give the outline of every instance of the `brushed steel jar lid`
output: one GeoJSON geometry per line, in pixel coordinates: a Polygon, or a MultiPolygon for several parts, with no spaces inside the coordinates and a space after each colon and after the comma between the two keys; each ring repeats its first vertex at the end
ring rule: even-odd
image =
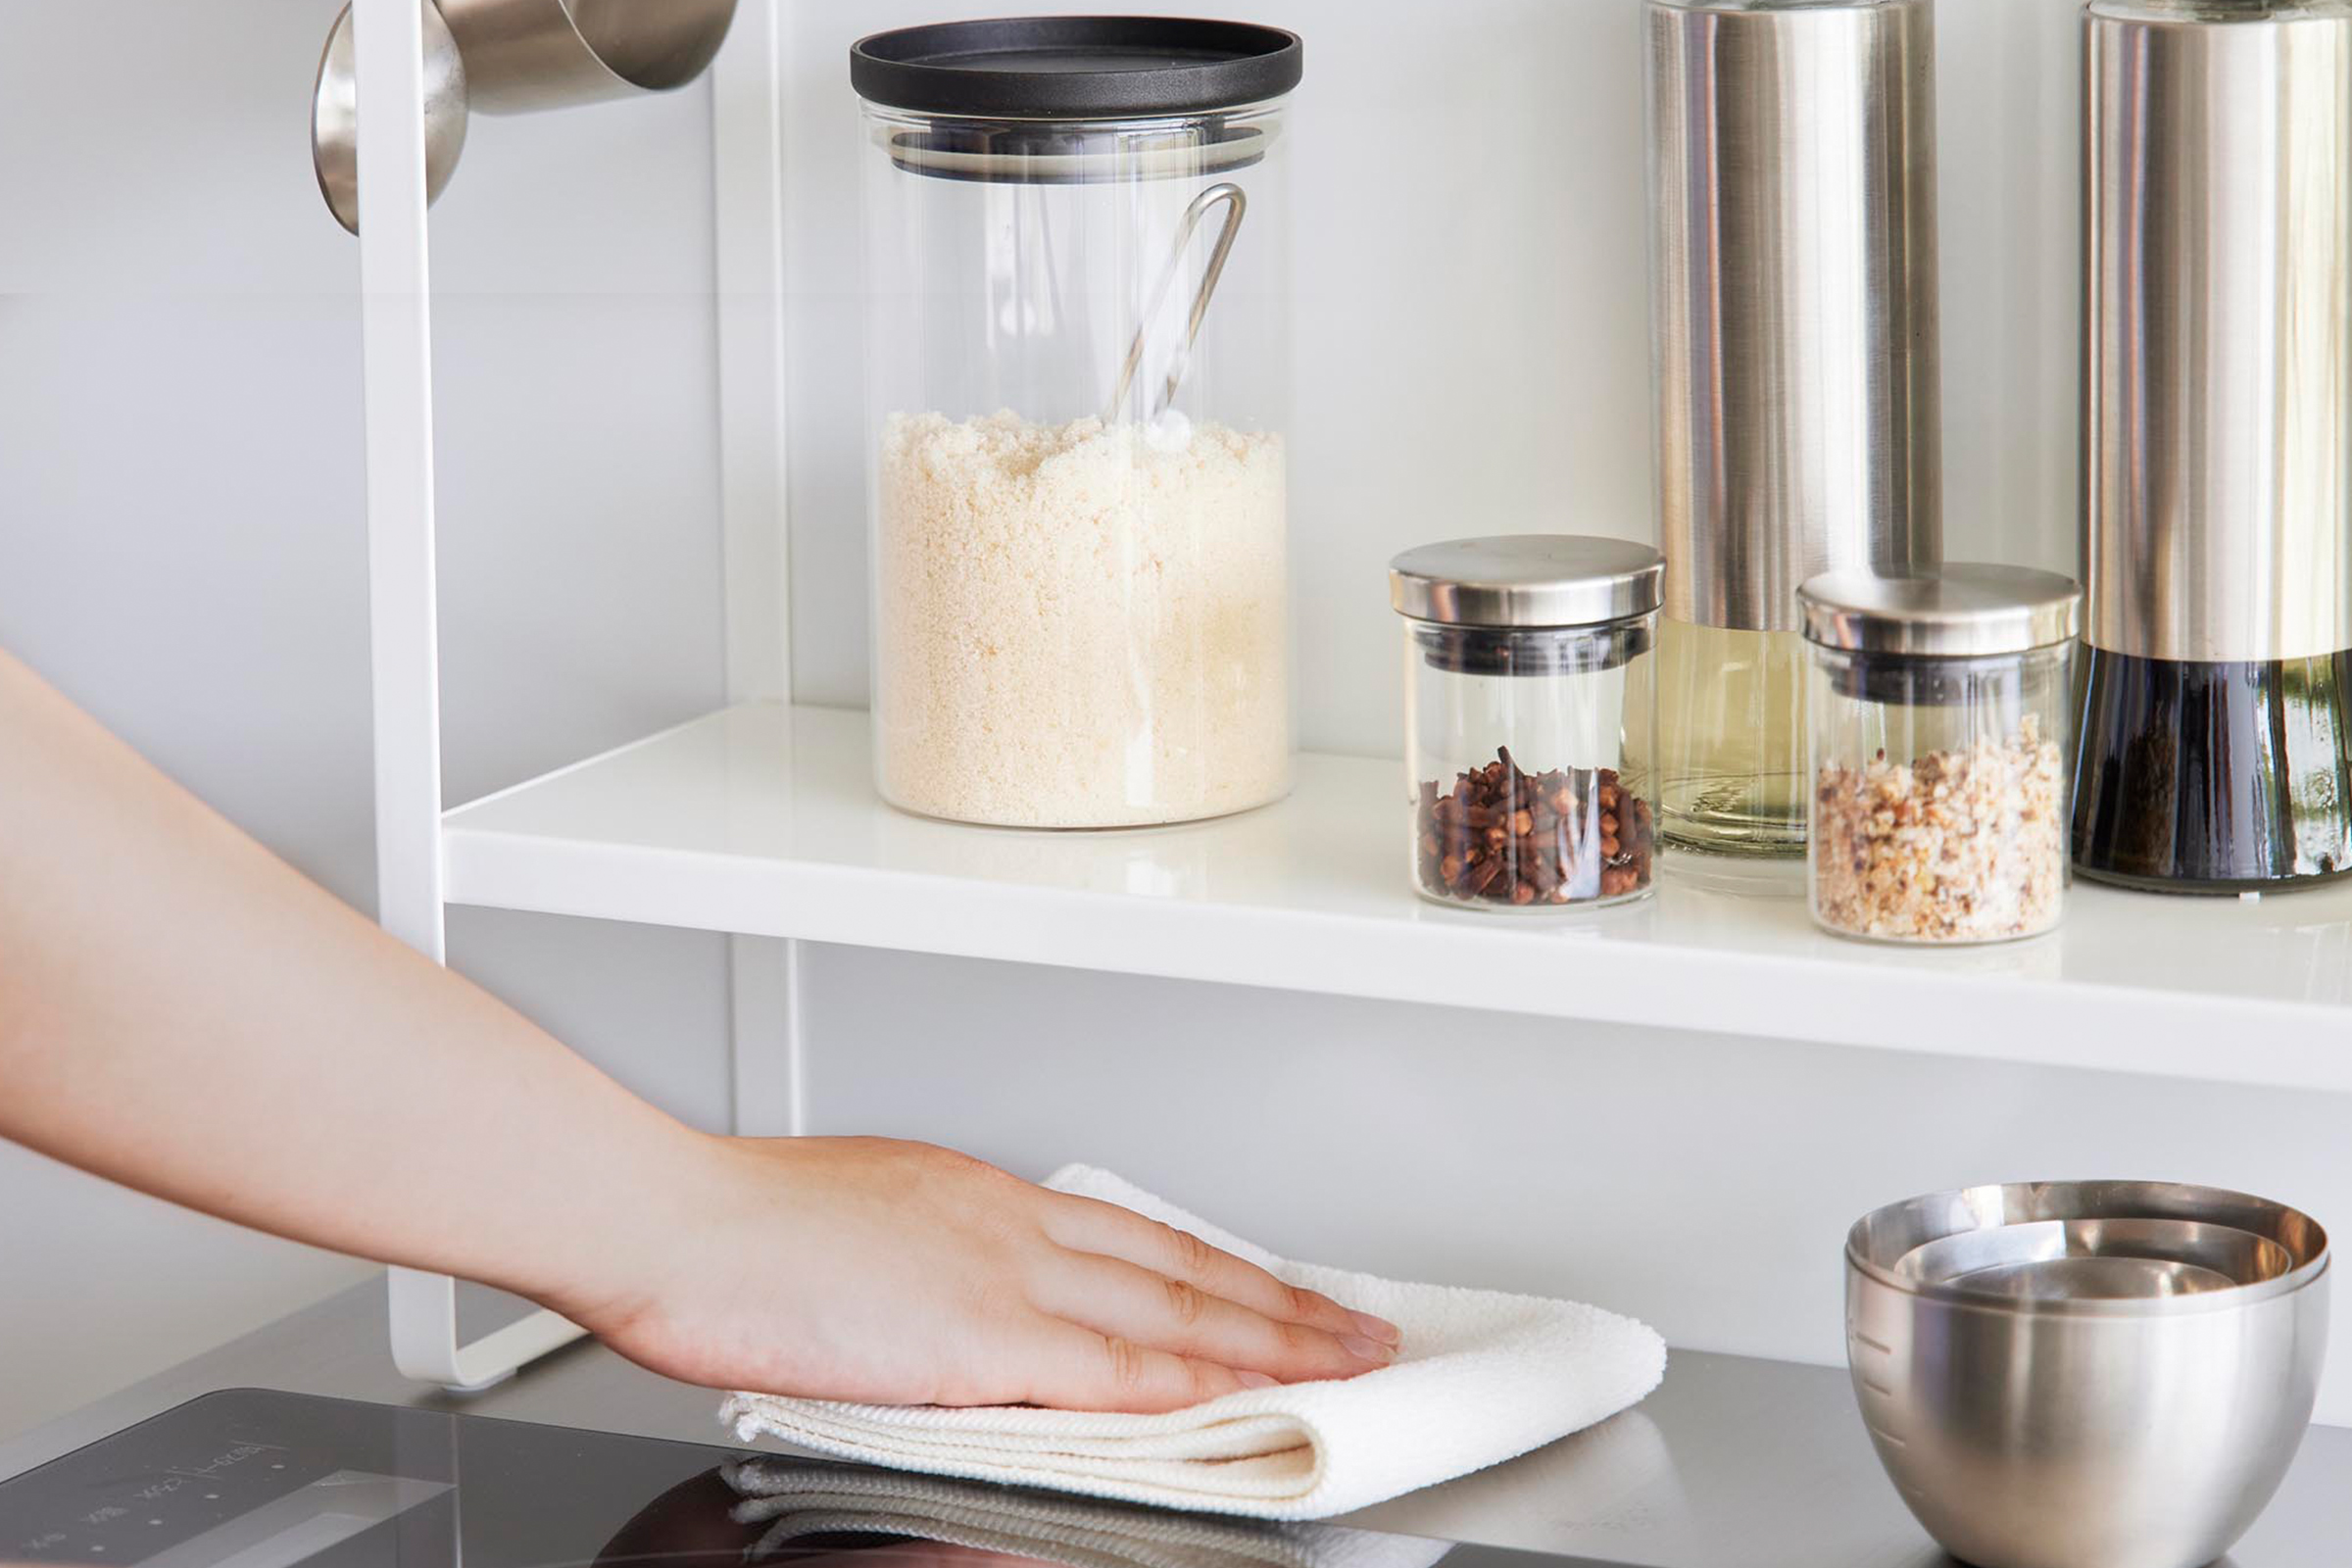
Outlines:
{"type": "Polygon", "coordinates": [[[1540,628],[1597,624],[1648,615],[1661,607],[1664,557],[1655,548],[1630,541],[1578,535],[1513,535],[1450,541],[1422,547],[1397,556],[1391,564],[1392,604],[1398,613],[1415,620],[1440,624],[1510,628],[1540,628]]]}
{"type": "Polygon", "coordinates": [[[1885,577],[1853,569],[1813,577],[1797,591],[1807,639],[1820,646],[1854,652],[1967,658],[2018,653],[2068,643],[2079,634],[2082,591],[2070,577],[2016,565],[1953,563],[1931,574],[1885,577]]]}

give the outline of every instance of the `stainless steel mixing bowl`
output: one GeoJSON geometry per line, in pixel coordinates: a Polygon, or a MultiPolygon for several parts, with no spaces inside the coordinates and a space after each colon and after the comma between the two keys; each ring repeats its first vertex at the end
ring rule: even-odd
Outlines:
{"type": "Polygon", "coordinates": [[[2224,1554],[2253,1523],[2280,1482],[2310,1420],[2328,1329],[2328,1252],[2324,1229],[2299,1211],[2242,1194],[2161,1182],[2024,1183],[1930,1195],[1873,1212],[1854,1225],[1846,1245],[1848,1359],[1858,1399],[1881,1460],[1917,1518],[1950,1553],[1981,1568],[2202,1568],[2224,1554]]]}

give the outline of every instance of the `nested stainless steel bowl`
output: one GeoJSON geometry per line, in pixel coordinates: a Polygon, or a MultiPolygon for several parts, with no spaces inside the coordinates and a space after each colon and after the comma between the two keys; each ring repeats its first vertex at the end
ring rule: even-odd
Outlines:
{"type": "Polygon", "coordinates": [[[1979,1568],[2202,1568],[2229,1550],[2275,1494],[2310,1421],[2328,1332],[2328,1250],[2325,1231],[2307,1215],[2270,1200],[2214,1189],[2160,1182],[2020,1183],[1930,1195],[1875,1211],[1853,1226],[1846,1245],[1848,1355],[1856,1396],[1881,1460],[1917,1518],[1948,1551],[1979,1568]]]}

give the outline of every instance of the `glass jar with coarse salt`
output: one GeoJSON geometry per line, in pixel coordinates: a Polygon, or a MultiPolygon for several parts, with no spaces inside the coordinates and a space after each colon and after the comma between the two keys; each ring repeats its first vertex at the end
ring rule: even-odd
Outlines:
{"type": "Polygon", "coordinates": [[[2059,924],[2069,881],[2071,657],[2080,621],[2081,589],[2064,575],[2012,566],[1953,564],[1933,574],[1887,578],[1854,571],[1815,577],[1798,592],[1809,650],[1809,897],[1815,921],[1837,934],[1892,943],[1946,945],[2001,942],[2037,935],[2059,924]]]}
{"type": "Polygon", "coordinates": [[[1653,651],[1665,562],[1656,549],[1621,540],[1564,535],[1522,535],[1455,541],[1407,552],[1391,564],[1392,603],[1404,621],[1407,859],[1415,890],[1437,904],[1507,912],[1548,912],[1640,900],[1652,891],[1656,835],[1653,778],[1658,715],[1653,651]]]}

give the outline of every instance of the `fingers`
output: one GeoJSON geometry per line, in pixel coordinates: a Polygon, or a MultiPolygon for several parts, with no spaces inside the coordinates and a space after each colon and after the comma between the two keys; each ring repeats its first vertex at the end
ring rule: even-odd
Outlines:
{"type": "Polygon", "coordinates": [[[1182,1409],[1248,1389],[1271,1386],[1270,1378],[1152,1348],[1073,1324],[1040,1316],[1026,1337],[1025,1359],[1036,1369],[1022,1396],[1025,1402],[1063,1410],[1153,1414],[1182,1409]]]}
{"type": "Polygon", "coordinates": [[[1041,1271],[1031,1287],[1030,1304],[1067,1322],[1135,1344],[1243,1371],[1255,1371],[1283,1383],[1353,1377],[1391,1362],[1395,1349],[1348,1330],[1341,1334],[1268,1316],[1181,1280],[1170,1279],[1124,1260],[1095,1254],[1067,1253],[1041,1271]]]}
{"type": "Polygon", "coordinates": [[[1395,1348],[1402,1341],[1396,1326],[1374,1315],[1352,1311],[1317,1293],[1285,1284],[1267,1271],[1209,1245],[1199,1238],[1114,1204],[1056,1194],[1057,1201],[1048,1213],[1047,1236],[1069,1250],[1121,1259],[1277,1320],[1307,1325],[1337,1336],[1357,1336],[1395,1348]]]}

